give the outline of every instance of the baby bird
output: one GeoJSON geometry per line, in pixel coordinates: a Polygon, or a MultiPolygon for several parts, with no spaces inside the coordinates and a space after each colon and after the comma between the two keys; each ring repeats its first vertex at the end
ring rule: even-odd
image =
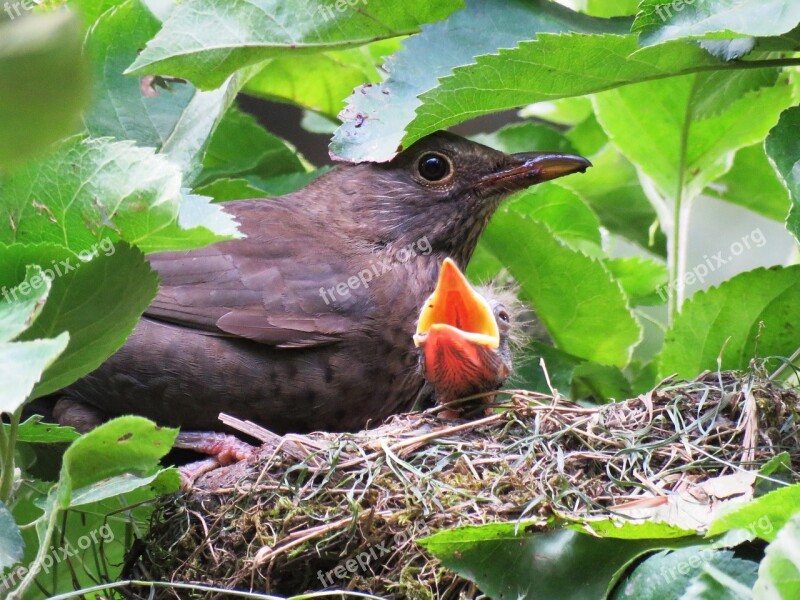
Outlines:
{"type": "MultiPolygon", "coordinates": [[[[419,350],[420,367],[427,382],[433,388],[434,398],[439,404],[447,404],[462,398],[499,389],[510,375],[512,369],[511,346],[512,319],[509,307],[513,307],[516,301],[509,292],[487,288],[476,290],[450,258],[446,258],[441,267],[436,288],[424,304],[419,317],[414,342],[419,350]]],[[[457,408],[450,408],[440,413],[444,418],[460,417],[467,406],[462,404],[457,408]]],[[[480,398],[482,404],[491,401],[492,395],[480,398]]]]}

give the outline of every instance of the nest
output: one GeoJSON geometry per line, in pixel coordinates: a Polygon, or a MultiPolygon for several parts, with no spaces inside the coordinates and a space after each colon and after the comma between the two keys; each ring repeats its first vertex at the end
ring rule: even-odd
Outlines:
{"type": "MultiPolygon", "coordinates": [[[[707,373],[692,381],[665,381],[652,391],[631,400],[590,408],[569,403],[562,398],[527,392],[503,392],[502,411],[467,422],[442,420],[433,412],[399,415],[377,428],[353,434],[274,435],[252,425],[244,428],[265,442],[253,459],[215,471],[199,480],[190,494],[169,498],[155,509],[151,529],[132,575],[141,578],[289,595],[328,587],[372,593],[385,598],[471,598],[480,595],[472,584],[444,568],[413,540],[448,528],[560,515],[582,517],[605,513],[612,507],[640,499],[667,496],[682,488],[745,468],[754,469],[782,451],[789,452],[794,467],[800,466],[797,426],[799,395],[755,374],[707,373]]],[[[226,597],[171,589],[163,597],[226,597]]]]}

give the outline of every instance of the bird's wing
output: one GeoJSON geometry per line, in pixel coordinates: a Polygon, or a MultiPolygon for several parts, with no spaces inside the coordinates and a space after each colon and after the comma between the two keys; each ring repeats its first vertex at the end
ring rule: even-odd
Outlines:
{"type": "Polygon", "coordinates": [[[158,295],[147,311],[147,316],[204,331],[212,335],[236,336],[279,347],[304,347],[337,342],[372,312],[366,288],[353,289],[347,286],[348,279],[358,273],[348,265],[355,264],[348,255],[354,250],[332,236],[309,228],[317,225],[271,200],[235,202],[225,208],[239,218],[242,230],[249,237],[187,252],[170,252],[151,255],[149,260],[162,279],[158,295]],[[348,291],[341,295],[334,290],[340,284],[348,291]]]}

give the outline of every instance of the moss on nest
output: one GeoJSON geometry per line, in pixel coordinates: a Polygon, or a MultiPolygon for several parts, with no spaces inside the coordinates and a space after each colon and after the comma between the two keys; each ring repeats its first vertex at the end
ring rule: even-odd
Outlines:
{"type": "MultiPolygon", "coordinates": [[[[508,393],[501,412],[469,422],[441,420],[431,412],[396,416],[379,428],[353,434],[274,435],[250,424],[243,428],[265,442],[253,459],[208,474],[198,481],[192,493],[163,500],[154,513],[151,530],[130,576],[290,595],[330,587],[368,592],[387,598],[472,598],[478,593],[473,585],[444,568],[412,540],[448,528],[559,514],[582,516],[602,514],[612,505],[669,493],[678,486],[733,472],[737,466],[756,468],[781,451],[789,451],[794,466],[800,466],[797,431],[798,394],[757,375],[726,372],[705,374],[692,381],[664,381],[656,390],[627,401],[587,409],[559,398],[526,392],[508,393]]],[[[162,597],[192,597],[188,591],[168,590],[162,597]]]]}

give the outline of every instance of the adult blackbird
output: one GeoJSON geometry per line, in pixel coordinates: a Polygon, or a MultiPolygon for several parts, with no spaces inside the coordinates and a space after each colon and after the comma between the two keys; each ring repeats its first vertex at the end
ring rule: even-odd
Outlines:
{"type": "Polygon", "coordinates": [[[413,342],[418,311],[435,286],[441,262],[449,256],[464,269],[489,218],[506,196],[531,185],[586,169],[591,164],[583,157],[556,153],[528,153],[508,155],[443,131],[420,140],[388,163],[342,165],[300,191],[281,197],[225,203],[225,210],[236,217],[247,237],[192,251],[155,254],[149,260],[162,279],[159,293],[122,349],[92,373],[65,390],[67,397],[89,405],[106,416],[137,413],[163,424],[190,430],[220,430],[219,412],[251,420],[278,433],[317,430],[357,430],[413,405],[424,385],[413,342]]]}
{"type": "MultiPolygon", "coordinates": [[[[443,262],[435,290],[426,301],[420,313],[414,341],[419,350],[421,368],[426,380],[432,387],[435,402],[446,404],[463,398],[499,389],[511,373],[512,365],[510,338],[512,324],[509,306],[498,298],[498,291],[484,289],[479,291],[473,288],[452,260],[448,257],[443,262]]],[[[464,404],[444,410],[439,415],[450,418],[460,416],[469,405],[464,404]]],[[[481,398],[481,403],[488,401],[491,396],[481,398]]]]}

